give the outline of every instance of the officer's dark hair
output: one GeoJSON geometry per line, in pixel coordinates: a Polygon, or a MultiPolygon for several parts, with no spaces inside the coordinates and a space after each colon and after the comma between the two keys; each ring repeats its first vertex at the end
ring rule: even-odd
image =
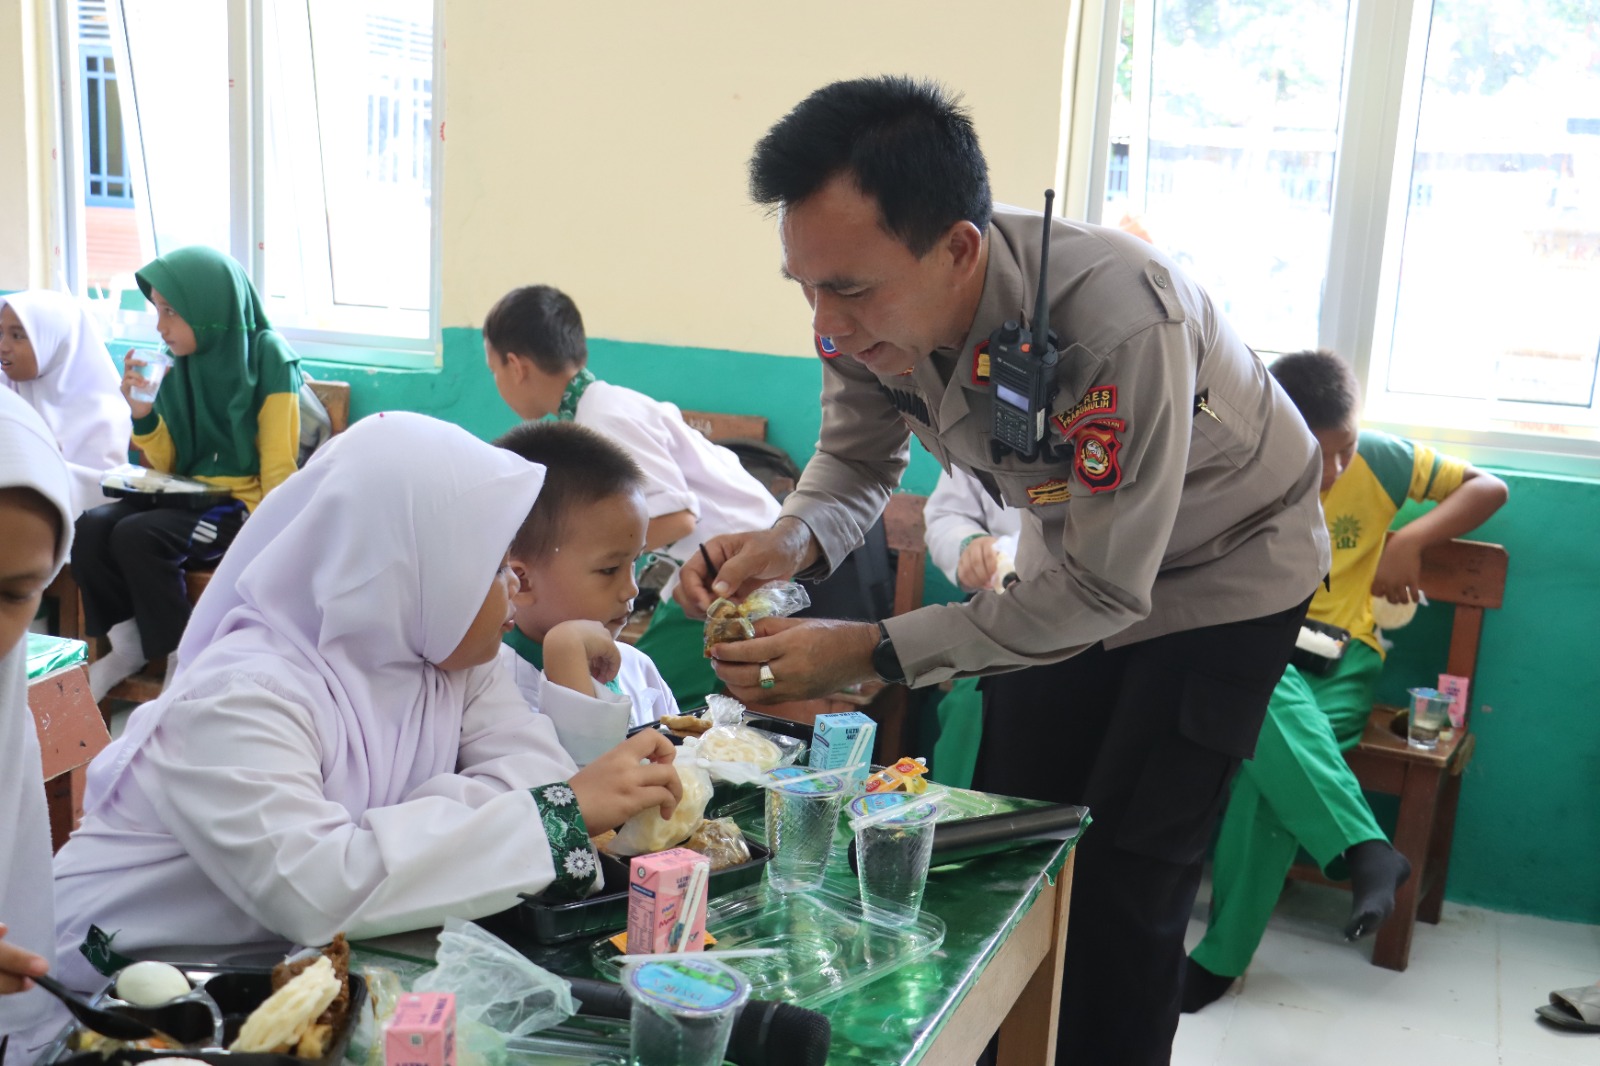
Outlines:
{"type": "Polygon", "coordinates": [[[515,355],[530,359],[539,369],[549,374],[572,372],[585,366],[587,359],[586,338],[582,318],[572,299],[551,285],[531,285],[517,288],[503,296],[488,313],[483,324],[483,336],[503,359],[515,355]]]}
{"type": "Polygon", "coordinates": [[[539,561],[559,546],[566,531],[565,524],[573,510],[614,496],[644,491],[647,479],[639,466],[620,446],[591,429],[569,422],[539,421],[520,424],[496,439],[495,445],[545,467],[544,484],[532,509],[513,540],[510,551],[513,558],[526,562],[539,561]]]}
{"type": "Polygon", "coordinates": [[[1358,408],[1360,393],[1359,384],[1350,366],[1330,350],[1306,350],[1281,356],[1271,364],[1270,371],[1297,407],[1308,426],[1315,432],[1343,427],[1358,408]]]}
{"type": "Polygon", "coordinates": [[[919,258],[929,252],[952,225],[966,220],[985,233],[993,211],[986,161],[968,113],[936,83],[896,75],[835,82],[812,93],[769,130],[758,143],[750,163],[750,194],[756,203],[775,208],[801,203],[841,172],[851,175],[862,192],[878,201],[883,227],[919,258]]]}

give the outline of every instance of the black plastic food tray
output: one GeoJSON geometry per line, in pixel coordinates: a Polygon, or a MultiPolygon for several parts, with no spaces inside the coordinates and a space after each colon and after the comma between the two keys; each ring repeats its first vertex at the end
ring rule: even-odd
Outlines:
{"type": "MultiPolygon", "coordinates": [[[[546,904],[532,899],[480,923],[491,929],[507,924],[532,937],[536,943],[549,946],[606,933],[620,932],[627,927],[629,862],[601,852],[600,861],[606,887],[602,893],[583,900],[559,904],[546,904]]],[[[763,845],[745,836],[752,858],[747,862],[712,873],[709,880],[709,897],[713,898],[759,882],[770,854],[763,845]]]]}
{"type": "MultiPolygon", "coordinates": [[[[349,974],[350,1006],[342,1031],[336,1034],[323,1058],[314,1060],[300,1058],[291,1054],[255,1053],[235,1053],[219,1049],[199,1050],[120,1051],[106,1057],[94,1052],[77,1052],[70,1050],[70,1040],[76,1025],[63,1034],[38,1061],[53,1066],[111,1066],[174,1058],[196,1059],[219,1066],[335,1066],[340,1063],[362,1011],[366,1009],[367,984],[358,973],[349,974]]],[[[217,1003],[224,1017],[224,1045],[233,1042],[249,1013],[272,993],[270,968],[225,968],[206,965],[174,964],[192,978],[209,973],[202,985],[217,1003]]],[[[174,1038],[187,1041],[209,1039],[210,1034],[171,1033],[174,1038]]],[[[106,999],[110,991],[109,987],[95,999],[106,999]]]]}

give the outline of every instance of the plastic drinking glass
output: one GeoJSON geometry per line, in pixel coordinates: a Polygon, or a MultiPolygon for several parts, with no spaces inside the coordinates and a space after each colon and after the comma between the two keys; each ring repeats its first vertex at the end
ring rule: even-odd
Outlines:
{"type": "Polygon", "coordinates": [[[833,846],[840,812],[847,794],[847,783],[844,775],[808,776],[809,770],[797,767],[784,767],[770,772],[768,776],[775,783],[765,789],[767,835],[772,854],[767,866],[768,882],[780,892],[804,891],[820,886],[833,846]],[[802,778],[786,785],[782,782],[789,777],[802,778]]]}
{"type": "Polygon", "coordinates": [[[1408,690],[1411,698],[1408,722],[1408,743],[1410,747],[1422,750],[1434,750],[1437,746],[1440,733],[1448,726],[1448,714],[1452,701],[1451,697],[1431,688],[1413,688],[1408,690]]]}
{"type": "Polygon", "coordinates": [[[722,1066],[734,1019],[751,994],[749,982],[741,973],[712,959],[683,959],[644,963],[629,968],[622,981],[632,999],[630,1030],[630,1062],[636,1066],[722,1066]]]}
{"type": "MultiPolygon", "coordinates": [[[[913,924],[918,916],[927,878],[938,811],[936,804],[926,803],[901,815],[855,830],[860,900],[867,919],[884,925],[901,926],[913,924]]],[[[896,794],[863,796],[851,801],[847,809],[852,818],[876,813],[887,807],[904,805],[910,797],[896,794]]]]}
{"type": "Polygon", "coordinates": [[[130,391],[132,398],[141,402],[153,403],[164,376],[173,363],[173,356],[164,349],[149,351],[132,351],[127,357],[128,362],[139,364],[141,383],[132,387],[130,391]]]}

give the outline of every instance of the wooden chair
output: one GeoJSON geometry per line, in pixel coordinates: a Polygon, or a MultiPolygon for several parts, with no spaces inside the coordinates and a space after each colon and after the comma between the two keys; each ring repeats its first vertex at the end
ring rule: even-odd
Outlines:
{"type": "MultiPolygon", "coordinates": [[[[1477,737],[1469,730],[1472,694],[1469,688],[1466,724],[1429,752],[1409,748],[1402,729],[1397,733],[1393,726],[1405,709],[1375,704],[1360,743],[1345,755],[1365,790],[1399,797],[1399,814],[1393,844],[1412,863],[1412,876],[1396,895],[1395,911],[1376,934],[1373,964],[1401,972],[1407,968],[1416,920],[1439,923],[1445,890],[1462,775],[1473,755],[1477,737]]],[[[1485,610],[1502,606],[1508,563],[1507,553],[1501,545],[1455,540],[1431,547],[1423,555],[1422,589],[1429,602],[1455,605],[1445,672],[1474,680],[1485,610]]],[[[1289,874],[1293,879],[1330,884],[1313,864],[1297,864],[1289,874]]]]}
{"type": "MultiPolygon", "coordinates": [[[[108,721],[110,701],[121,700],[141,703],[159,696],[164,681],[165,663],[151,662],[138,673],[114,686],[100,706],[108,721]]],[[[309,384],[324,406],[329,416],[332,434],[336,435],[348,428],[350,417],[350,384],[338,381],[310,380],[309,384]]],[[[186,595],[191,605],[196,605],[214,573],[214,565],[185,570],[186,595]]],[[[91,660],[97,657],[98,651],[96,640],[89,642],[91,660]]],[[[69,568],[63,568],[63,574],[70,583],[69,568]]]]}
{"type": "Polygon", "coordinates": [[[106,726],[91,697],[86,669],[81,665],[75,665],[29,680],[27,697],[40,744],[53,849],[59,849],[81,818],[87,764],[110,742],[106,726]]]}

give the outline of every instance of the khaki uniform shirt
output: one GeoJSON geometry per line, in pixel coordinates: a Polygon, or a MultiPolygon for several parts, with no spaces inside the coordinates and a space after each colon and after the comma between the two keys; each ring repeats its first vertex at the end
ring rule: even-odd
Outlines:
{"type": "Polygon", "coordinates": [[[1058,219],[1052,225],[1049,284],[1050,320],[1062,352],[1046,441],[1058,456],[1030,461],[990,453],[992,403],[981,346],[1005,319],[1018,320],[1037,292],[1041,215],[999,205],[988,232],[989,256],[984,290],[970,333],[958,350],[938,349],[909,375],[880,378],[846,355],[824,359],[823,418],[818,450],[783,509],[809,526],[822,553],[807,578],[827,574],[861,542],[905,470],[912,432],[945,468],[970,471],[1001,503],[1025,511],[1017,564],[1022,581],[1003,594],[983,592],[964,603],[923,607],[885,623],[908,679],[914,685],[1059,661],[1100,642],[1113,647],[1177,631],[1243,620],[1287,609],[1308,598],[1329,569],[1329,543],[1319,502],[1321,467],[1318,445],[1287,396],[1200,288],[1154,247],[1121,231],[1058,219]]]}

